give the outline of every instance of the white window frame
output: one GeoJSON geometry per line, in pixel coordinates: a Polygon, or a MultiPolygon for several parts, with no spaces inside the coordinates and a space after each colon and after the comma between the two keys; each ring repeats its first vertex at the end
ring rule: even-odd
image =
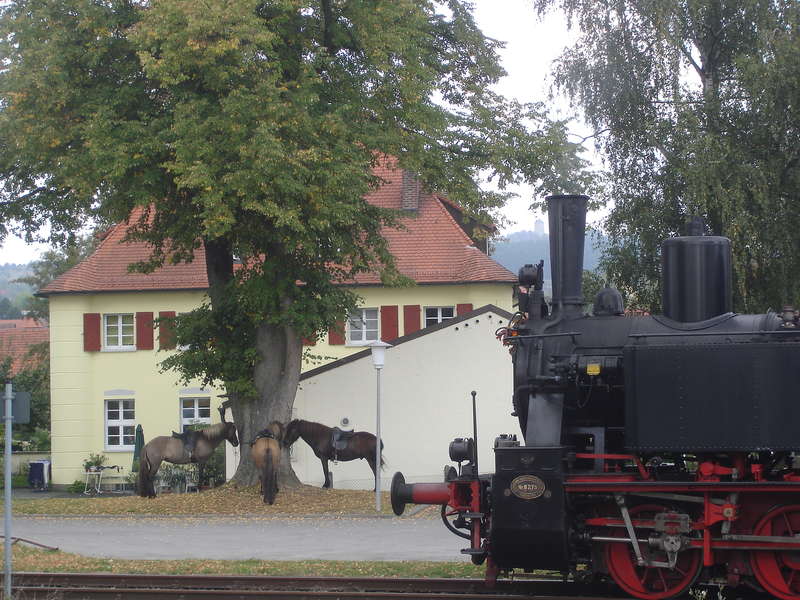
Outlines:
{"type": "Polygon", "coordinates": [[[110,313],[103,315],[102,333],[103,345],[103,349],[107,351],[130,351],[136,349],[136,339],[135,341],[136,326],[135,313],[110,313]],[[130,335],[131,343],[127,345],[123,343],[126,337],[123,333],[123,318],[127,316],[131,316],[131,326],[132,330],[130,335]],[[108,329],[111,324],[113,319],[116,330],[116,340],[112,340],[113,343],[109,343],[109,336],[108,329]]]}
{"type": "Polygon", "coordinates": [[[211,425],[211,400],[209,396],[181,396],[179,399],[180,421],[181,425],[181,432],[185,431],[188,425],[211,425]],[[200,402],[208,404],[208,409],[209,413],[207,417],[200,417],[200,402]],[[183,404],[188,401],[192,401],[192,405],[191,409],[193,414],[188,418],[183,411],[188,410],[183,404]]]}
{"type": "Polygon", "coordinates": [[[104,446],[106,451],[134,451],[136,422],[135,417],[135,398],[118,398],[110,399],[106,398],[104,402],[104,446]],[[108,429],[112,427],[118,428],[117,435],[120,440],[120,444],[109,444],[110,437],[108,429]],[[131,408],[126,409],[134,413],[127,418],[125,416],[125,402],[131,402],[131,408]],[[118,411],[118,418],[112,420],[109,415],[109,410],[114,410],[118,411]],[[125,431],[126,427],[130,427],[130,434],[126,436],[125,431]],[[130,438],[130,444],[125,444],[125,436],[130,438]],[[111,404],[116,404],[116,408],[112,408],[111,404]]]}
{"type": "Polygon", "coordinates": [[[424,307],[423,311],[424,327],[429,327],[451,319],[455,318],[456,314],[456,307],[451,305],[452,306],[428,306],[424,307]],[[436,316],[434,317],[437,321],[429,323],[428,311],[436,310],[436,316]],[[443,310],[449,310],[452,314],[449,316],[443,316],[443,310]]]}
{"type": "Polygon", "coordinates": [[[380,339],[380,310],[376,307],[365,307],[353,310],[348,317],[346,326],[347,344],[355,346],[361,346],[380,339]],[[359,321],[363,327],[355,331],[351,326],[354,321],[359,321]],[[374,320],[375,328],[368,328],[367,323],[374,320]],[[366,315],[368,311],[374,311],[374,319],[370,315],[366,315]],[[358,337],[354,337],[353,333],[358,333],[358,337]]]}

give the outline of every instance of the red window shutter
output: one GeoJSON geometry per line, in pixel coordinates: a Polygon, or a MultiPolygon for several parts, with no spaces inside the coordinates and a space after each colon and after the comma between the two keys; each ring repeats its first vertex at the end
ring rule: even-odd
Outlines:
{"type": "Polygon", "coordinates": [[[386,342],[391,341],[399,337],[398,312],[398,306],[381,306],[380,309],[381,333],[381,339],[386,342]]]}
{"type": "Polygon", "coordinates": [[[420,325],[421,309],[420,305],[404,305],[404,335],[408,335],[420,330],[420,325]]]}
{"type": "Polygon", "coordinates": [[[101,315],[98,313],[83,313],[83,333],[84,351],[91,352],[101,351],[101,315]]]}
{"type": "Polygon", "coordinates": [[[161,311],[159,314],[159,332],[158,336],[159,340],[159,349],[164,350],[174,349],[176,345],[174,321],[168,320],[176,317],[176,311],[161,311]]]}
{"type": "Polygon", "coordinates": [[[302,344],[305,346],[314,346],[316,343],[316,338],[309,338],[303,337],[302,340],[302,344]]]}
{"type": "Polygon", "coordinates": [[[473,306],[470,302],[469,304],[457,304],[456,310],[457,316],[460,316],[467,313],[471,312],[473,310],[473,306]]]}
{"type": "Polygon", "coordinates": [[[345,344],[345,338],[344,334],[345,326],[344,321],[338,321],[329,331],[329,345],[341,345],[345,344]]]}
{"type": "Polygon", "coordinates": [[[139,350],[152,350],[154,347],[153,312],[137,312],[135,316],[136,340],[136,348],[139,350]]]}

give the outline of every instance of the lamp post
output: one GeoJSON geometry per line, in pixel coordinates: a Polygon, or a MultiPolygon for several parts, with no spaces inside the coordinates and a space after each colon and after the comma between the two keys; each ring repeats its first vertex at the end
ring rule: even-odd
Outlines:
{"type": "Polygon", "coordinates": [[[380,340],[375,340],[368,344],[371,350],[373,365],[376,369],[377,379],[376,420],[376,442],[375,475],[376,511],[381,512],[381,481],[380,477],[381,455],[381,440],[380,417],[381,393],[381,371],[385,363],[385,351],[392,345],[380,340]]]}

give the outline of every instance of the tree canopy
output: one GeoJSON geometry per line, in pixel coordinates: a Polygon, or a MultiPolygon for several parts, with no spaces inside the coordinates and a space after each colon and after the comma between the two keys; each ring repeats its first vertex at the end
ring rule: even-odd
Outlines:
{"type": "Polygon", "coordinates": [[[684,232],[684,224],[693,214],[705,217],[708,233],[731,237],[734,254],[735,307],[743,311],[761,311],[800,299],[800,233],[793,223],[794,208],[800,199],[800,104],[800,4],[790,0],[683,0],[677,1],[533,0],[538,11],[561,8],[580,31],[579,41],[559,58],[554,71],[556,87],[568,93],[597,133],[597,145],[607,162],[608,174],[604,195],[612,210],[603,224],[611,239],[604,266],[609,276],[638,307],[655,310],[661,302],[658,281],[660,240],[684,232]]]}
{"type": "Polygon", "coordinates": [[[0,76],[0,179],[4,182],[0,223],[30,232],[46,220],[54,240],[63,239],[90,215],[119,222],[137,206],[145,209],[130,236],[153,244],[152,260],[137,267],[150,270],[165,261],[190,261],[202,252],[210,279],[209,303],[177,321],[179,339],[190,347],[166,363],[188,377],[224,381],[233,397],[234,416],[244,439],[272,418],[287,418],[300,372],[301,335],[310,337],[341,319],[356,300],[352,292],[336,284],[363,270],[381,270],[387,282],[398,281],[380,227],[396,225],[396,214],[365,202],[364,195],[381,184],[370,168],[390,156],[425,183],[476,213],[501,205],[504,193],[483,191],[475,182],[479,175],[494,179],[501,186],[524,179],[550,191],[565,190],[579,166],[561,123],[548,122],[543,107],[504,100],[491,87],[503,74],[497,57],[498,42],[485,38],[475,24],[467,1],[449,0],[441,5],[423,0],[222,0],[218,1],[176,0],[18,0],[2,8],[0,46],[5,66],[0,76]],[[234,257],[242,263],[234,276],[234,257]]]}

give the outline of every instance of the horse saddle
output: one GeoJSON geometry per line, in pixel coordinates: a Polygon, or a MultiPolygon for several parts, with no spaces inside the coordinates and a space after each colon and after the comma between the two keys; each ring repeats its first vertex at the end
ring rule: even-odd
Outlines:
{"type": "Polygon", "coordinates": [[[349,440],[353,437],[354,433],[353,431],[348,431],[342,430],[335,426],[332,430],[332,445],[334,450],[337,451],[343,450],[347,448],[349,440]]]}
{"type": "Polygon", "coordinates": [[[199,436],[199,431],[188,429],[181,433],[172,431],[172,436],[182,441],[185,449],[189,455],[191,462],[196,462],[194,452],[197,440],[199,436]]]}
{"type": "Polygon", "coordinates": [[[273,439],[277,439],[273,432],[268,429],[263,429],[257,433],[253,439],[249,444],[250,446],[254,445],[257,440],[261,438],[273,439]]]}

